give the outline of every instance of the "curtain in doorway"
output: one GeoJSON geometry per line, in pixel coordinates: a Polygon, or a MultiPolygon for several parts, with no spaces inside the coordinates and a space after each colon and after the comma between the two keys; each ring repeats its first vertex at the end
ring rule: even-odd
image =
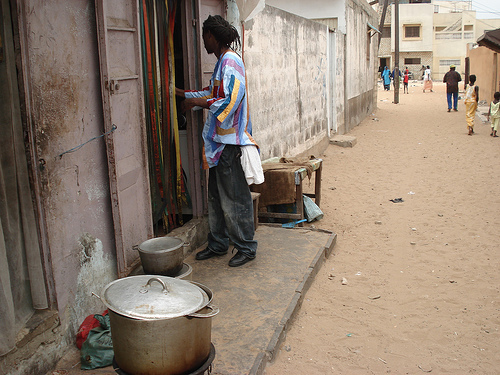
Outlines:
{"type": "Polygon", "coordinates": [[[175,66],[174,33],[176,17],[177,0],[141,0],[140,5],[142,52],[145,93],[145,108],[148,139],[148,145],[153,216],[155,227],[161,222],[166,233],[183,224],[182,208],[184,204],[189,204],[189,196],[186,189],[186,180],[182,166],[180,152],[178,120],[175,92],[175,66]]]}
{"type": "Polygon", "coordinates": [[[1,43],[0,54],[0,146],[0,357],[15,347],[18,332],[30,318],[36,309],[47,309],[48,305],[35,218],[28,174],[20,112],[10,13],[9,0],[0,0],[0,37],[1,43]]]}

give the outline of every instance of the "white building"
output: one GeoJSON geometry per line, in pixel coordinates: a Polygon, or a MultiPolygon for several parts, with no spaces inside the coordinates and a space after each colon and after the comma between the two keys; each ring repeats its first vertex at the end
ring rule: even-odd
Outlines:
{"type": "MultiPolygon", "coordinates": [[[[490,20],[477,20],[475,11],[471,10],[471,4],[469,0],[461,1],[406,0],[401,0],[399,6],[399,67],[408,67],[416,79],[422,79],[422,65],[431,67],[433,80],[441,80],[451,64],[456,65],[457,71],[463,74],[467,73],[466,59],[467,45],[476,41],[484,32],[498,28],[500,24],[500,19],[490,20]]],[[[395,5],[391,4],[386,14],[379,52],[380,66],[388,65],[392,70],[395,64],[394,60],[395,50],[395,5]]],[[[379,14],[382,10],[383,1],[379,6],[379,14]]]]}

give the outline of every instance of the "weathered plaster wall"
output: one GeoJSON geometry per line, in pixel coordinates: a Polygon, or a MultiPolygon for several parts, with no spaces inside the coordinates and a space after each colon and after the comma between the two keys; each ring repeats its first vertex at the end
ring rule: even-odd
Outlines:
{"type": "Polygon", "coordinates": [[[493,94],[499,90],[500,80],[500,61],[499,54],[486,47],[482,46],[476,48],[468,49],[467,55],[470,59],[470,74],[475,74],[477,77],[477,84],[480,88],[479,99],[487,101],[488,105],[493,99],[493,94]]]}
{"type": "MultiPolygon", "coordinates": [[[[399,31],[400,51],[423,52],[432,51],[433,45],[433,4],[399,4],[399,13],[400,27],[399,31]],[[417,25],[421,26],[419,38],[405,38],[404,31],[404,26],[417,26],[417,25]]],[[[392,36],[391,40],[392,42],[391,49],[393,53],[395,49],[395,31],[393,27],[391,31],[392,36]]],[[[392,25],[395,25],[395,18],[394,3],[391,6],[392,12],[391,10],[392,25]]]]}
{"type": "Polygon", "coordinates": [[[377,94],[376,85],[377,73],[378,69],[377,36],[370,37],[368,24],[377,25],[377,14],[366,2],[358,0],[349,0],[347,4],[347,10],[346,57],[345,61],[346,73],[346,91],[348,104],[347,111],[347,118],[344,131],[346,133],[356,126],[368,115],[376,108],[376,98],[377,94]]]}
{"type": "Polygon", "coordinates": [[[253,134],[261,149],[261,159],[278,156],[295,156],[306,151],[322,141],[327,135],[327,110],[326,106],[327,96],[327,27],[318,23],[291,14],[267,5],[264,10],[253,19],[245,24],[245,38],[244,59],[246,64],[250,111],[253,125],[253,134]]]}
{"type": "Polygon", "coordinates": [[[59,156],[63,152],[71,149],[102,133],[103,125],[94,2],[88,1],[69,0],[64,2],[27,0],[22,8],[29,60],[27,66],[29,77],[28,89],[31,95],[32,123],[35,133],[37,159],[44,159],[44,168],[39,171],[45,212],[46,230],[56,297],[63,332],[70,341],[84,317],[90,313],[104,310],[104,305],[90,295],[92,291],[100,292],[103,286],[116,277],[116,266],[109,191],[107,160],[103,138],[92,141],[76,151],[59,156]]]}
{"type": "Polygon", "coordinates": [[[346,32],[346,17],[345,13],[346,7],[346,0],[311,0],[307,1],[299,0],[266,0],[266,4],[283,10],[290,13],[295,14],[308,19],[336,19],[337,28],[344,33],[346,32]]]}
{"type": "Polygon", "coordinates": [[[343,134],[346,132],[345,128],[347,118],[346,113],[345,97],[346,91],[345,72],[345,66],[346,36],[340,32],[335,32],[336,42],[336,74],[335,78],[336,82],[335,87],[336,87],[335,94],[336,117],[337,124],[336,129],[336,134],[343,134]]]}

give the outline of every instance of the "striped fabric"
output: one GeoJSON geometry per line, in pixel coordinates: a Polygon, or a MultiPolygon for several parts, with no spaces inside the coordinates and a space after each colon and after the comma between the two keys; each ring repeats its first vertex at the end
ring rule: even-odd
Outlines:
{"type": "Polygon", "coordinates": [[[221,154],[226,144],[237,145],[247,145],[256,144],[252,137],[252,127],[248,111],[245,78],[245,70],[242,59],[235,52],[229,51],[220,57],[215,67],[209,86],[201,91],[185,91],[186,98],[206,98],[209,105],[209,112],[203,130],[203,135],[206,161],[209,168],[217,165],[221,154]]]}

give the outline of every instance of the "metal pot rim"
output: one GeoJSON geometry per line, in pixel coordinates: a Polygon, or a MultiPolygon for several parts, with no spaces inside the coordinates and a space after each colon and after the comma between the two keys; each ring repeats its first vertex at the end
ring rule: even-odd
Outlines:
{"type": "Polygon", "coordinates": [[[152,238],[141,243],[138,247],[139,252],[150,254],[164,253],[174,251],[184,246],[184,242],[181,238],[170,236],[165,236],[163,237],[158,237],[152,238]]]}
{"type": "Polygon", "coordinates": [[[168,319],[185,316],[197,312],[207,306],[211,300],[204,287],[199,286],[189,281],[165,276],[151,275],[137,275],[115,280],[107,285],[103,290],[101,297],[102,302],[111,310],[116,313],[130,318],[142,320],[151,320],[168,319]]]}

